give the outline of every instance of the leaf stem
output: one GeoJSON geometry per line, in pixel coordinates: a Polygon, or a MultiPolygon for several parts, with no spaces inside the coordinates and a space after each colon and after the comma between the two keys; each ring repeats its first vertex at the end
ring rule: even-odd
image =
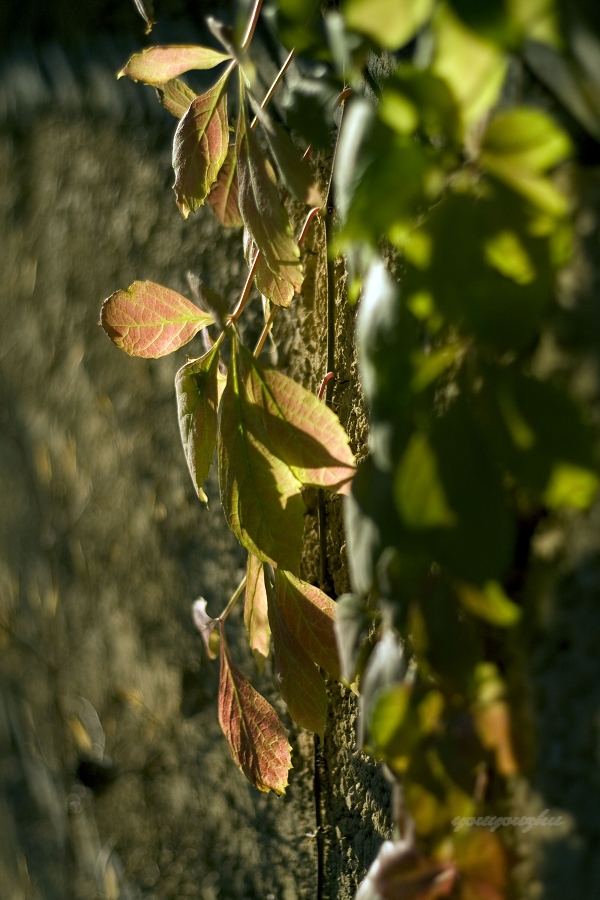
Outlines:
{"type": "Polygon", "coordinates": [[[241,48],[242,51],[246,51],[250,44],[254,34],[262,6],[262,0],[255,0],[255,3],[249,19],[245,34],[242,41],[241,48]]]}
{"type": "Polygon", "coordinates": [[[246,574],[244,576],[238,585],[235,591],[224,610],[216,620],[222,625],[225,621],[241,595],[246,585],[246,574]]]}
{"type": "Polygon", "coordinates": [[[305,239],[309,229],[316,215],[320,213],[321,209],[320,207],[313,207],[309,212],[304,223],[297,241],[298,245],[301,245],[305,239]]]}
{"type": "MultiPolygon", "coordinates": [[[[293,58],[295,52],[293,48],[287,57],[270,87],[267,92],[261,104],[261,109],[266,108],[283,77],[293,58]]],[[[254,129],[258,122],[258,116],[255,115],[251,123],[250,128],[254,129]]]]}
{"type": "Polygon", "coordinates": [[[247,302],[254,277],[255,276],[259,261],[262,255],[261,251],[257,247],[257,252],[249,271],[240,299],[235,309],[227,321],[229,325],[235,324],[240,316],[247,302]]]}
{"type": "Polygon", "coordinates": [[[279,307],[273,304],[270,313],[256,345],[253,355],[255,358],[259,356],[270,331],[277,311],[279,307]]]}

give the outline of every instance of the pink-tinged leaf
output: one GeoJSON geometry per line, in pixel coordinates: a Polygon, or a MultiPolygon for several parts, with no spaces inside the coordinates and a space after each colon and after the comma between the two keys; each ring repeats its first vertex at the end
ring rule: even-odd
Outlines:
{"type": "Polygon", "coordinates": [[[218,626],[219,621],[209,616],[206,610],[206,600],[203,598],[198,598],[193,604],[192,609],[193,621],[203,640],[208,655],[210,659],[215,659],[218,654],[218,633],[213,630],[218,626]]]}
{"type": "Polygon", "coordinates": [[[260,560],[293,571],[298,571],[301,557],[305,508],[300,491],[301,484],[287,465],[275,456],[263,442],[257,428],[256,409],[248,400],[245,367],[240,371],[239,341],[234,336],[226,386],[221,402],[218,444],[219,476],[221,501],[228,525],[245,548],[260,560]]]}
{"type": "Polygon", "coordinates": [[[252,130],[247,129],[241,120],[237,141],[239,192],[239,206],[243,221],[257,247],[261,250],[266,264],[271,272],[290,285],[296,293],[300,291],[303,279],[299,247],[293,239],[288,215],[280,199],[272,170],[252,130]]]}
{"type": "Polygon", "coordinates": [[[173,148],[173,166],[175,177],[174,187],[177,204],[184,218],[203,204],[226,158],[228,150],[228,136],[226,78],[223,78],[210,90],[194,99],[180,121],[175,134],[173,148]]]}
{"type": "Polygon", "coordinates": [[[229,655],[223,627],[221,631],[221,667],[218,712],[220,725],[229,744],[234,761],[252,784],[264,792],[271,790],[278,794],[284,794],[288,781],[288,772],[291,767],[291,751],[286,732],[273,707],[251,685],[233,663],[229,655]]]}
{"type": "Polygon", "coordinates": [[[455,866],[450,862],[441,862],[424,858],[409,841],[386,841],[381,847],[356,895],[356,900],[436,900],[449,895],[452,890],[456,876],[455,866]]]}
{"type": "Polygon", "coordinates": [[[160,86],[186,72],[195,69],[210,69],[230,59],[228,55],[210,48],[192,45],[170,45],[150,47],[132,56],[124,68],[118,73],[118,77],[127,76],[133,80],[156,86],[160,86]]]}
{"type": "MultiPolygon", "coordinates": [[[[276,305],[286,307],[290,305],[294,296],[294,290],[293,286],[271,271],[261,254],[255,273],[255,284],[260,293],[276,305]]],[[[244,252],[248,267],[252,268],[258,250],[247,229],[244,228],[244,252]]]]}
{"type": "Polygon", "coordinates": [[[209,502],[202,486],[209,472],[217,440],[218,420],[218,390],[219,346],[215,345],[201,358],[187,363],[176,374],[175,383],[179,425],[183,447],[191,477],[200,501],[209,502]]]}
{"type": "Polygon", "coordinates": [[[149,281],[136,281],[127,289],[116,292],[104,301],[101,312],[101,324],[105,332],[118,347],[130,355],[146,358],[158,358],[175,351],[190,341],[199,330],[213,323],[213,317],[202,311],[179,293],[149,281]]]}
{"type": "Polygon", "coordinates": [[[340,663],[335,632],[335,602],[318,588],[281,569],[277,569],[274,574],[275,580],[275,598],[280,615],[288,631],[304,649],[312,660],[336,680],[341,680],[340,663]]]}
{"type": "Polygon", "coordinates": [[[253,432],[275,457],[285,462],[300,483],[347,494],[355,469],[355,460],[349,448],[348,437],[334,412],[313,394],[277,370],[265,367],[240,344],[238,365],[250,412],[253,432]]]}
{"type": "Polygon", "coordinates": [[[179,79],[173,79],[163,84],[156,86],[160,101],[164,107],[168,111],[177,118],[181,119],[197,96],[195,92],[179,79]]]}
{"type": "Polygon", "coordinates": [[[272,119],[270,115],[251,98],[253,109],[261,125],[273,158],[285,186],[296,199],[313,207],[322,206],[323,198],[307,163],[302,157],[301,152],[294,144],[288,132],[272,119]]]}
{"type": "Polygon", "coordinates": [[[327,711],[327,696],[324,681],[316,665],[302,643],[297,638],[288,621],[288,609],[279,605],[276,588],[265,573],[265,582],[268,598],[268,610],[269,622],[273,638],[275,672],[278,680],[282,696],[294,721],[299,725],[318,734],[323,738],[327,711]]]}
{"type": "Polygon", "coordinates": [[[267,597],[264,580],[263,565],[254,555],[248,554],[244,614],[244,619],[248,634],[250,646],[253,652],[260,673],[262,673],[265,661],[269,657],[271,635],[268,620],[267,597]]]}
{"type": "Polygon", "coordinates": [[[243,223],[239,209],[238,200],[238,189],[237,158],[235,144],[229,145],[226,158],[212,187],[208,196],[208,201],[219,221],[225,227],[241,227],[243,223]]]}

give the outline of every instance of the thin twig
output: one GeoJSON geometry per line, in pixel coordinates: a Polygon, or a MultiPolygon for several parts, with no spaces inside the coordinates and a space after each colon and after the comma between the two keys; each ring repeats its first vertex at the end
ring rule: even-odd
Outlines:
{"type": "Polygon", "coordinates": [[[241,46],[242,51],[246,51],[251,43],[261,10],[262,0],[256,0],[255,4],[253,8],[241,46]]]}
{"type": "Polygon", "coordinates": [[[219,623],[224,623],[241,595],[246,585],[246,574],[244,576],[238,585],[234,593],[223,611],[218,618],[219,623]]]}
{"type": "MultiPolygon", "coordinates": [[[[283,64],[266,94],[261,104],[261,109],[265,109],[282,79],[294,56],[294,49],[292,49],[283,64]]],[[[255,115],[250,125],[251,130],[255,128],[258,122],[258,116],[255,115]]]]}
{"type": "Polygon", "coordinates": [[[272,305],[271,311],[259,338],[253,354],[255,358],[259,356],[270,331],[277,311],[279,307],[275,305],[272,305]]]}
{"type": "Polygon", "coordinates": [[[255,276],[259,261],[262,255],[261,251],[257,247],[257,252],[249,271],[240,299],[235,309],[228,319],[228,324],[231,325],[237,321],[243,311],[249,296],[251,287],[255,276]]]}

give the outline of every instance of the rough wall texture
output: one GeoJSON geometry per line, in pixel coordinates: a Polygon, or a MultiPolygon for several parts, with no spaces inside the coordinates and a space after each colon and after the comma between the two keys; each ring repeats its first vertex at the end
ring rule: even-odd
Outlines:
{"type": "MultiPolygon", "coordinates": [[[[244,279],[238,234],[224,235],[208,209],[184,223],[173,202],[168,139],[173,120],[149,124],[143,103],[130,114],[107,87],[98,111],[77,93],[77,72],[63,71],[53,112],[35,69],[22,60],[0,94],[2,109],[18,113],[19,96],[29,98],[28,116],[6,121],[0,132],[0,237],[4,260],[0,289],[0,741],[0,897],[52,900],[100,898],[277,898],[350,898],[388,828],[386,787],[372,762],[354,750],[355,697],[333,684],[325,743],[316,754],[321,830],[316,833],[313,738],[292,732],[295,768],[284,800],[251,789],[232,762],[216,719],[217,670],[204,656],[190,617],[190,602],[201,593],[217,613],[241,577],[245,557],[224,524],[213,473],[208,511],[196,501],[180,448],[172,379],[186,352],[158,361],[133,360],[115,350],[97,325],[101,299],[137,278],[148,278],[186,292],[185,271],[201,274],[233,301],[244,279]],[[83,774],[79,756],[96,753],[104,740],[115,769],[83,774]],[[86,789],[77,774],[95,786],[86,789]]],[[[323,374],[325,321],[323,233],[315,226],[307,258],[311,270],[302,304],[281,319],[277,337],[287,370],[314,390],[323,374]]],[[[353,312],[344,304],[340,285],[336,406],[358,453],[364,452],[364,415],[357,402],[356,362],[352,351],[353,312]]],[[[347,589],[339,502],[328,502],[328,560],[337,595],[347,589]]],[[[308,516],[305,576],[318,583],[316,517],[308,516]]],[[[239,610],[231,618],[235,656],[256,683],[252,659],[243,646],[239,610]]],[[[268,674],[258,685],[290,724],[268,674]]],[[[108,85],[110,73],[98,63],[94,85],[108,85]]],[[[247,328],[255,333],[259,323],[250,316],[247,328]]],[[[69,63],[54,47],[54,59],[69,63]]]]}

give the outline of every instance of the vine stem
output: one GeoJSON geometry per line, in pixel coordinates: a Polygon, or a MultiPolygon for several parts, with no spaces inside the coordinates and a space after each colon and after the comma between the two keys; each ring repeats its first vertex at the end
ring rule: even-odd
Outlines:
{"type": "Polygon", "coordinates": [[[254,34],[262,6],[262,0],[256,0],[251,14],[241,46],[242,51],[246,51],[250,44],[254,34]]]}
{"type": "MultiPolygon", "coordinates": [[[[272,98],[275,91],[281,81],[293,58],[295,50],[292,49],[285,60],[271,85],[268,90],[261,104],[261,109],[265,109],[272,98]]],[[[250,126],[251,130],[255,128],[258,122],[258,116],[255,115],[251,122],[250,126]]]]}
{"type": "Polygon", "coordinates": [[[255,276],[259,261],[262,255],[261,251],[257,247],[257,252],[249,271],[241,296],[235,309],[228,319],[228,325],[235,324],[240,316],[247,302],[254,277],[255,276]]]}
{"type": "Polygon", "coordinates": [[[227,605],[223,611],[219,616],[217,620],[222,625],[225,621],[241,595],[246,585],[247,578],[245,574],[244,576],[238,585],[227,605]]]}

